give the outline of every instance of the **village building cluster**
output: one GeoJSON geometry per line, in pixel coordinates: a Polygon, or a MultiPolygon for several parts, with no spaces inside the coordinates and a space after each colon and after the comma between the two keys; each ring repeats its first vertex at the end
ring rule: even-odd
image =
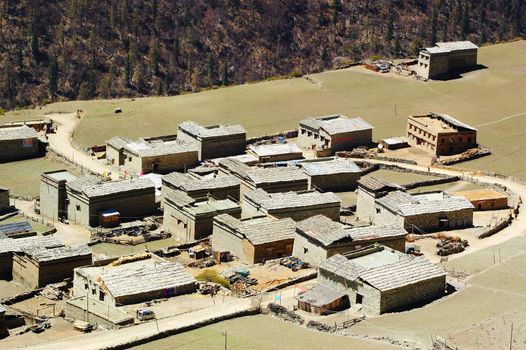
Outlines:
{"type": "MultiPolygon", "coordinates": [[[[106,143],[106,162],[123,175],[121,180],[111,181],[61,170],[41,173],[39,209],[42,216],[50,220],[67,222],[85,227],[93,234],[117,229],[123,232],[145,218],[156,217],[163,235],[170,236],[194,258],[207,257],[207,253],[201,244],[209,243],[210,253],[218,263],[236,260],[251,266],[277,259],[288,258],[317,270],[316,285],[297,296],[298,309],[322,315],[358,305],[367,317],[402,310],[440,298],[446,291],[446,272],[440,265],[432,263],[424,257],[406,254],[406,235],[473,227],[474,211],[508,207],[507,198],[496,191],[483,193],[469,192],[448,193],[440,191],[412,195],[402,186],[366,174],[364,165],[341,156],[340,152],[373,145],[373,127],[363,119],[331,115],[303,119],[299,124],[296,143],[278,142],[257,142],[247,145],[246,130],[240,125],[203,126],[190,121],[180,124],[176,135],[131,140],[124,137],[113,137],[106,143]],[[352,208],[353,220],[343,220],[349,209],[344,207],[340,192],[356,193],[356,205],[352,208]],[[304,159],[306,151],[317,151],[315,159],[304,159]]],[[[85,320],[89,315],[109,328],[124,326],[134,322],[120,307],[197,292],[198,283],[188,266],[165,258],[180,248],[146,252],[94,262],[89,246],[66,246],[53,236],[14,238],[0,235],[0,277],[35,288],[72,278],[72,299],[67,301],[65,312],[68,318],[85,320]]],[[[408,119],[406,141],[437,156],[459,153],[477,145],[475,129],[447,115],[431,113],[424,116],[413,116],[408,119]]],[[[34,133],[26,127],[21,127],[20,142],[12,142],[13,147],[33,151],[34,133]]],[[[0,188],[0,212],[9,206],[9,192],[0,188]]],[[[388,148],[397,143],[385,139],[384,146],[388,148]]],[[[0,128],[0,143],[4,134],[0,128]]]]}

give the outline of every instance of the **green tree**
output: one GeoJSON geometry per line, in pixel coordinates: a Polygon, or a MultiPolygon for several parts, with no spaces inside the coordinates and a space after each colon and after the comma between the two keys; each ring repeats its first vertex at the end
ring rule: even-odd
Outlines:
{"type": "Polygon", "coordinates": [[[429,34],[430,44],[433,45],[437,42],[437,13],[435,8],[433,8],[430,20],[430,32],[429,34]]]}
{"type": "Polygon", "coordinates": [[[31,23],[30,28],[30,34],[31,38],[30,41],[30,47],[32,56],[35,62],[38,63],[40,59],[39,43],[38,36],[35,25],[34,23],[31,23]]]}
{"type": "Polygon", "coordinates": [[[58,73],[59,71],[57,58],[54,55],[50,61],[48,68],[48,83],[49,93],[51,100],[55,100],[54,99],[57,94],[58,86],[58,73]]]}
{"type": "Polygon", "coordinates": [[[124,66],[125,72],[124,76],[125,84],[126,87],[130,87],[131,85],[133,73],[132,65],[131,60],[131,54],[128,52],[125,57],[125,62],[124,66]]]}
{"type": "Polygon", "coordinates": [[[464,40],[469,32],[470,28],[469,27],[469,8],[467,4],[463,9],[462,13],[460,31],[460,36],[462,40],[464,40]]]}
{"type": "Polygon", "coordinates": [[[392,13],[389,13],[387,20],[386,26],[385,39],[386,42],[391,42],[391,41],[393,38],[393,30],[394,22],[392,13]]]}
{"type": "Polygon", "coordinates": [[[153,75],[158,76],[159,74],[159,62],[158,45],[157,41],[154,39],[152,39],[150,46],[149,58],[151,67],[151,70],[153,75]]]}

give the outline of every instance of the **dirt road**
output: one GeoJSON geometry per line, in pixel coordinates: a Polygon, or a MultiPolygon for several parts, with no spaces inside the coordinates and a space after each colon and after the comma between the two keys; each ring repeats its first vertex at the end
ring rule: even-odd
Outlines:
{"type": "Polygon", "coordinates": [[[88,155],[74,146],[72,142],[72,135],[79,121],[75,113],[69,113],[67,114],[50,114],[46,116],[55,122],[58,126],[57,130],[55,134],[48,134],[49,145],[54,151],[80,166],[100,175],[105,174],[111,174],[112,180],[119,180],[119,175],[113,172],[112,169],[96,159],[88,155]]]}
{"type": "Polygon", "coordinates": [[[116,330],[93,333],[54,342],[27,347],[23,349],[58,350],[68,349],[83,350],[100,349],[119,345],[136,340],[141,339],[149,338],[163,331],[182,329],[218,318],[227,318],[238,313],[249,310],[253,308],[251,299],[238,299],[230,303],[221,304],[211,308],[202,309],[198,311],[158,320],[158,323],[152,321],[137,326],[124,328],[116,330]]]}

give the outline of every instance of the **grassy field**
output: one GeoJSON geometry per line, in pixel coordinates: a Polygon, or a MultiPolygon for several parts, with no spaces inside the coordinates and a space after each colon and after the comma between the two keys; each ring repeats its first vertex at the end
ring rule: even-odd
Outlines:
{"type": "Polygon", "coordinates": [[[296,128],[298,120],[306,116],[334,113],[363,117],[375,126],[374,138],[403,135],[407,115],[434,111],[450,114],[478,128],[480,142],[492,149],[494,155],[461,165],[478,169],[488,169],[526,178],[526,164],[523,156],[526,145],[526,59],[526,41],[510,43],[484,47],[479,50],[479,63],[489,68],[466,74],[463,78],[449,81],[423,82],[397,77],[388,77],[356,68],[310,75],[314,83],[304,78],[280,80],[244,85],[173,97],[159,97],[128,99],[84,101],[51,104],[41,109],[10,112],[0,120],[38,116],[50,112],[73,112],[80,108],[86,113],[75,135],[76,142],[84,146],[102,142],[114,135],[122,135],[132,137],[174,133],[179,122],[190,119],[203,123],[243,123],[250,136],[296,128]],[[113,114],[114,107],[122,107],[123,114],[113,114]]]}
{"type": "Polygon", "coordinates": [[[0,185],[9,188],[11,193],[22,196],[35,197],[39,196],[39,188],[40,174],[43,172],[64,169],[65,165],[51,159],[45,158],[37,158],[33,159],[6,163],[0,163],[0,185]]]}
{"type": "Polygon", "coordinates": [[[400,349],[404,348],[376,341],[357,339],[347,337],[330,335],[312,331],[305,328],[292,325],[268,316],[258,315],[260,316],[247,317],[226,321],[195,330],[159,340],[140,346],[131,349],[138,350],[166,350],[179,349],[183,350],[224,349],[224,339],[222,332],[226,331],[228,335],[228,349],[259,350],[265,350],[284,349],[293,350],[316,349],[320,348],[338,350],[358,349],[363,350],[379,350],[400,349]]]}
{"type": "Polygon", "coordinates": [[[425,186],[416,188],[408,191],[408,192],[413,193],[418,193],[438,190],[451,192],[464,191],[468,191],[482,189],[485,187],[478,185],[465,181],[457,181],[455,182],[442,184],[430,186],[425,186]]]}

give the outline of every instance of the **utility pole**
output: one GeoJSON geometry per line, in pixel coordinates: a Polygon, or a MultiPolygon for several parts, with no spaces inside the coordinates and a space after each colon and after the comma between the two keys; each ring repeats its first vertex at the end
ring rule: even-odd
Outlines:
{"type": "Polygon", "coordinates": [[[513,342],[513,322],[511,325],[510,341],[509,349],[512,350],[513,342]]]}
{"type": "Polygon", "coordinates": [[[227,331],[223,331],[225,332],[222,332],[222,334],[224,337],[224,350],[227,350],[227,331]]]}

